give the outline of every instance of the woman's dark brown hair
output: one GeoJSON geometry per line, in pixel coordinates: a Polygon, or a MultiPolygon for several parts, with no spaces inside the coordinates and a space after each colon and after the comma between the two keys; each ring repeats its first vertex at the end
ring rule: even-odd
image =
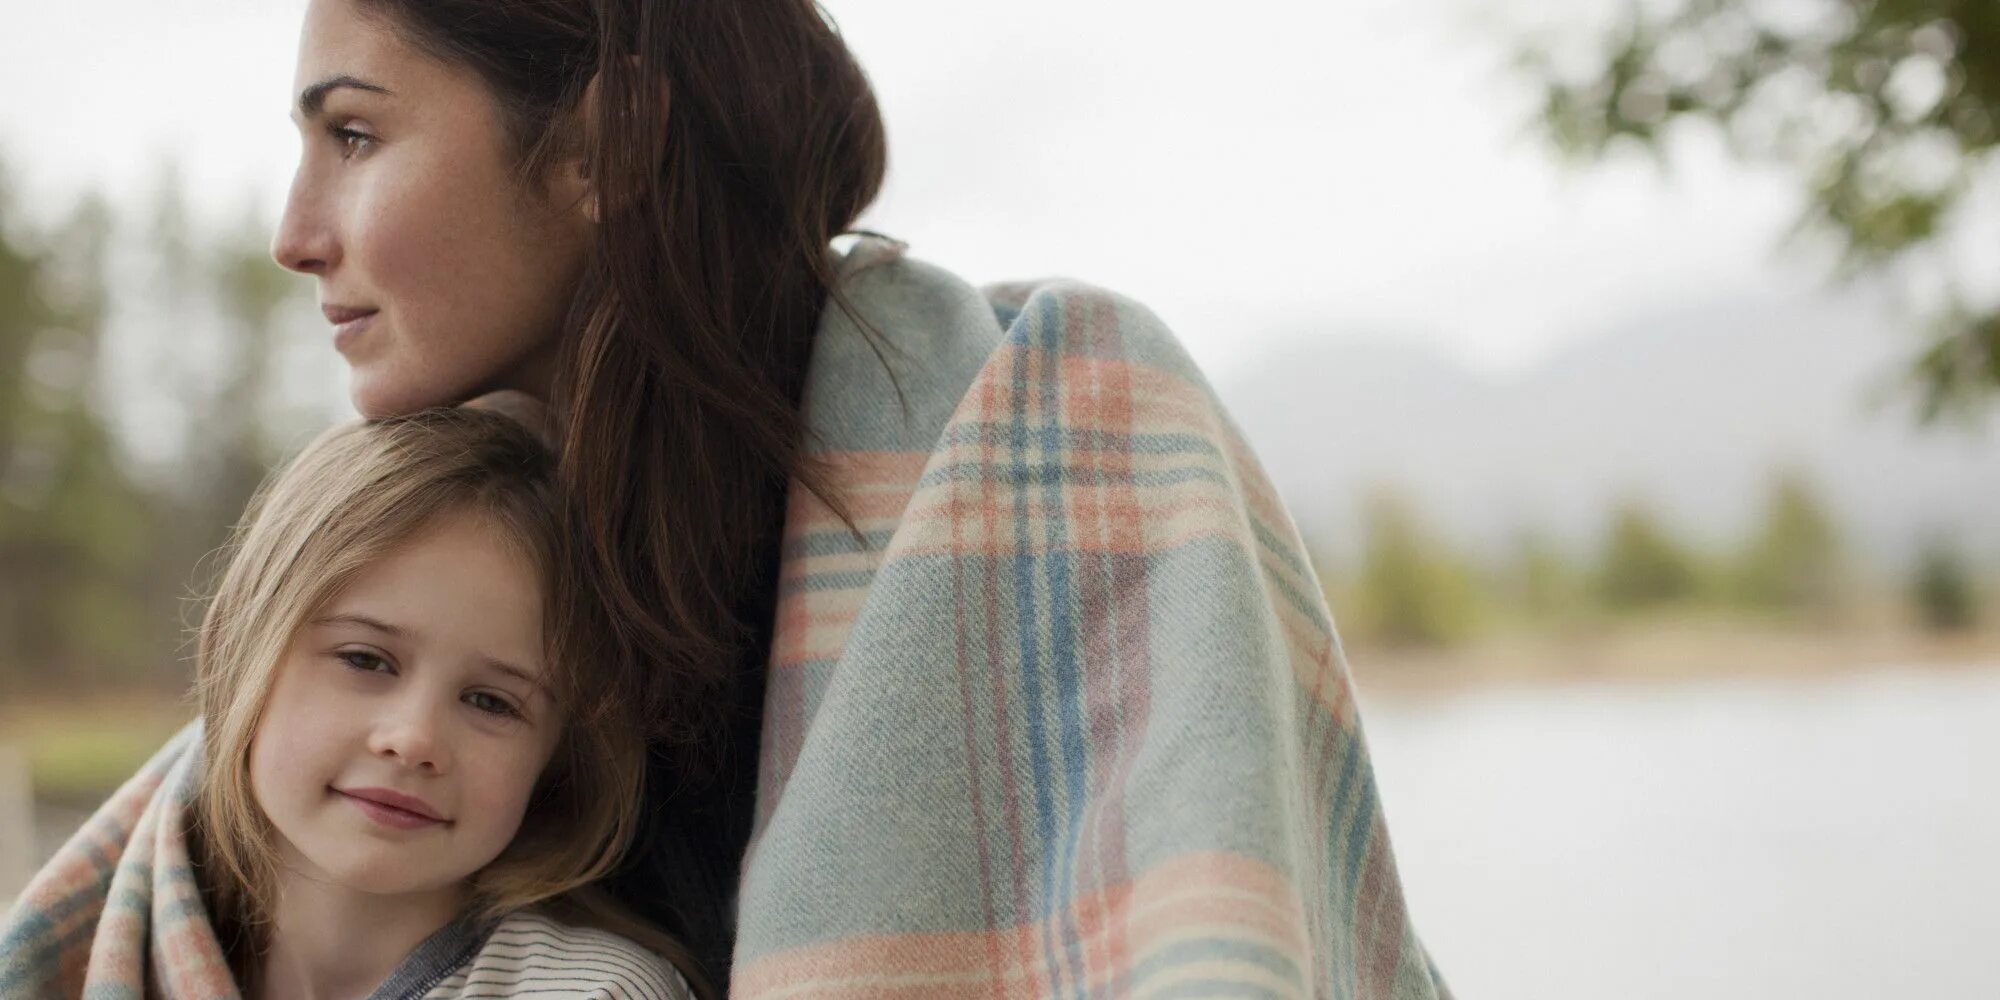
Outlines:
{"type": "Polygon", "coordinates": [[[834,291],[830,239],[847,230],[878,192],[887,165],[884,129],[869,82],[826,17],[812,0],[358,0],[419,49],[477,73],[491,90],[515,141],[524,186],[571,162],[580,162],[598,194],[598,241],[570,309],[551,406],[558,424],[574,574],[590,589],[561,598],[556,625],[583,654],[616,658],[643,673],[658,728],[646,812],[633,864],[610,881],[614,894],[691,945],[716,982],[725,982],[734,929],[732,894],[749,829],[762,693],[785,491],[792,478],[827,496],[821,474],[806,461],[800,391],[818,318],[834,291]]]}

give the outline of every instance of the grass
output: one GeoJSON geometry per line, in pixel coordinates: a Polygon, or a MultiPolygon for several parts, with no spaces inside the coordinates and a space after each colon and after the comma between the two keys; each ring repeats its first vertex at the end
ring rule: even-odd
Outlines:
{"type": "Polygon", "coordinates": [[[125,696],[32,700],[0,708],[0,741],[18,747],[27,757],[35,797],[46,801],[93,805],[119,786],[175,732],[193,716],[192,708],[172,694],[149,698],[125,696]]]}

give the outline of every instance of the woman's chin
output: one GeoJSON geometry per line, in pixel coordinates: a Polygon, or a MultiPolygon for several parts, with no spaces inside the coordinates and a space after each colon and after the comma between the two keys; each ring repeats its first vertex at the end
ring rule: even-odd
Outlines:
{"type": "Polygon", "coordinates": [[[433,407],[455,405],[465,400],[470,390],[454,390],[450,387],[415,384],[407,380],[381,377],[364,369],[358,368],[353,371],[350,386],[350,402],[356,412],[365,419],[374,420],[407,415],[433,407]]]}
{"type": "Polygon", "coordinates": [[[401,352],[386,351],[358,360],[350,358],[349,396],[354,410],[368,420],[408,415],[425,409],[493,401],[495,409],[517,416],[516,409],[531,408],[541,412],[541,393],[527,389],[548,382],[543,365],[530,365],[541,358],[515,359],[505,354],[424,356],[413,359],[401,352]],[[531,372],[542,377],[527,378],[531,372]]]}

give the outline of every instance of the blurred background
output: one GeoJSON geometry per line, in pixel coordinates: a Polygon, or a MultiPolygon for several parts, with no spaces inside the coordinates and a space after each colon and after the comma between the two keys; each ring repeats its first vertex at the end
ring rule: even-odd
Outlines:
{"type": "MultiPolygon", "coordinates": [[[[1176,329],[1257,447],[1314,552],[1352,663],[1411,909],[1442,970],[1466,998],[1980,996],[2000,981],[2000,517],[2000,6],[1944,0],[1247,0],[1227,6],[1026,0],[999,6],[831,0],[827,6],[873,75],[892,132],[891,182],[864,224],[977,281],[1066,273],[1139,297],[1176,329]]],[[[10,6],[0,18],[0,892],[2,900],[114,784],[185,718],[186,635],[216,547],[264,470],[348,407],[311,284],[276,269],[264,252],[299,141],[286,117],[301,0],[79,0],[10,6]]]]}

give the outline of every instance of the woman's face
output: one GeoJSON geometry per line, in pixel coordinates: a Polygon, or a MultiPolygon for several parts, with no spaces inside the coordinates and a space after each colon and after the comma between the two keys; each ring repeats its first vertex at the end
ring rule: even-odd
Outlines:
{"type": "Polygon", "coordinates": [[[591,228],[574,170],[558,167],[555,179],[526,190],[515,178],[515,155],[491,93],[477,75],[418,52],[378,18],[364,17],[354,0],[310,0],[297,63],[294,117],[303,135],[302,153],[271,251],[281,266],[316,277],[334,346],[350,365],[352,403],[366,417],[401,414],[506,387],[546,395],[562,321],[588,252],[591,228]]]}

